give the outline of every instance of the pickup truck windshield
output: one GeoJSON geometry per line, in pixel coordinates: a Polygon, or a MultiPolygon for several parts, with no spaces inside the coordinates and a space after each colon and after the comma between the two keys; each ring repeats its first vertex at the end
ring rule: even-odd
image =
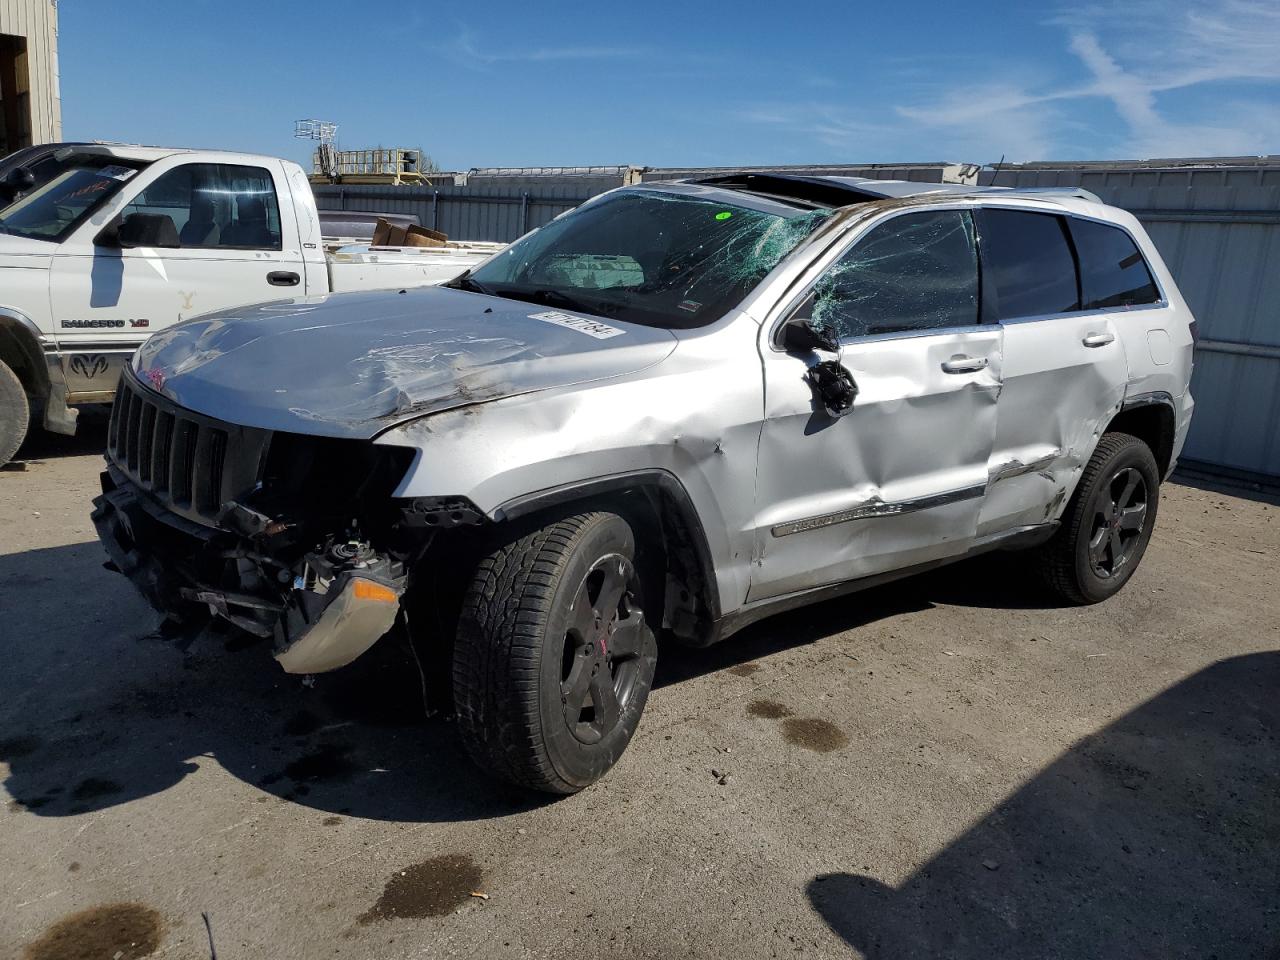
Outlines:
{"type": "Polygon", "coordinates": [[[830,214],[830,210],[789,210],[779,205],[776,213],[702,197],[647,190],[623,191],[587,205],[543,227],[451,285],[462,288],[664,328],[691,328],[712,323],[736,304],[830,214]]]}
{"type": "MultiPolygon", "coordinates": [[[[9,193],[0,193],[0,232],[34,239],[60,242],[68,233],[119,190],[140,169],[137,163],[99,154],[70,153],[59,156],[55,154],[25,168],[35,180],[34,184],[26,185],[15,199],[8,199],[9,193]]],[[[7,182],[13,184],[16,168],[8,175],[7,182]]]]}

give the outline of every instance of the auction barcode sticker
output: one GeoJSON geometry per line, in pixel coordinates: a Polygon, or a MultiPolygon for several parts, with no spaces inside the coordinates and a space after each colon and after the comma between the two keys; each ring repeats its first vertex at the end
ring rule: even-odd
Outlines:
{"type": "Polygon", "coordinates": [[[547,311],[528,315],[529,317],[573,329],[597,339],[608,339],[625,333],[625,331],[601,322],[556,311],[547,311]]]}

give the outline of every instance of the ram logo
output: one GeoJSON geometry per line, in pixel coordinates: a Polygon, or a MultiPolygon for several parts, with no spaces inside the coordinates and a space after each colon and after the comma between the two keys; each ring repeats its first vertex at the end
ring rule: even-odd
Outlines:
{"type": "Polygon", "coordinates": [[[70,367],[73,372],[87,379],[92,380],[107,370],[108,362],[105,356],[98,354],[78,354],[71,357],[70,367]]]}

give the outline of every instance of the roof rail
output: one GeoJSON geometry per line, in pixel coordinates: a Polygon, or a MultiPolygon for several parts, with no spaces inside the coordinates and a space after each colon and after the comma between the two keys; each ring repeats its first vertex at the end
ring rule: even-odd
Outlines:
{"type": "Polygon", "coordinates": [[[1067,186],[1063,187],[1051,187],[987,186],[979,189],[985,190],[1008,191],[1012,193],[1066,196],[1075,197],[1099,203],[1105,203],[1097,194],[1083,188],[1067,186]]]}

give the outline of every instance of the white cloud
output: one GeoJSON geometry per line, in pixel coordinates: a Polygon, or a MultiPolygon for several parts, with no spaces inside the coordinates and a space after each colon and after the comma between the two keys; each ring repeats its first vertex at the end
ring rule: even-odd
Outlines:
{"type": "Polygon", "coordinates": [[[479,69],[498,63],[543,63],[563,61],[607,60],[632,59],[644,56],[649,52],[644,48],[638,47],[604,45],[591,45],[548,47],[534,47],[529,49],[503,50],[492,47],[486,42],[479,40],[471,30],[463,28],[445,51],[455,60],[467,66],[479,69]]]}
{"type": "Polygon", "coordinates": [[[1171,3],[1151,2],[1127,8],[1122,22],[1115,9],[1080,11],[1056,22],[1071,25],[1070,49],[1090,73],[1092,84],[1077,95],[1106,97],[1126,127],[1127,135],[1118,146],[1120,151],[1136,157],[1258,153],[1276,149],[1275,124],[1265,119],[1276,114],[1275,91],[1254,102],[1238,88],[1280,82],[1280,6],[1240,0],[1223,0],[1217,4],[1188,9],[1171,3]],[[1191,90],[1195,87],[1218,85],[1235,84],[1230,98],[1217,101],[1211,120],[1171,119],[1160,95],[1191,90]],[[1109,50],[1099,36],[1141,35],[1141,43],[1119,38],[1109,50]]]}
{"type": "Polygon", "coordinates": [[[972,60],[948,66],[945,77],[923,80],[916,63],[908,63],[917,95],[910,101],[888,106],[868,104],[856,110],[847,104],[772,104],[742,113],[742,119],[779,126],[827,145],[867,147],[869,143],[886,144],[897,153],[904,142],[937,144],[929,152],[938,157],[993,162],[1003,153],[1009,161],[1111,157],[1160,157],[1279,152],[1280,111],[1275,84],[1280,81],[1280,4],[1273,0],[1210,0],[1189,8],[1180,0],[1135,0],[1122,6],[1073,8],[1045,24],[1059,31],[1061,47],[1077,66],[1074,76],[1039,66],[1017,68],[1007,60],[995,68],[975,68],[972,60]]]}
{"type": "Polygon", "coordinates": [[[838,150],[858,149],[864,156],[882,143],[889,130],[883,123],[872,122],[844,105],[810,101],[791,103],[783,102],[763,103],[735,112],[736,119],[755,124],[774,127],[790,136],[801,136],[838,150]]]}

